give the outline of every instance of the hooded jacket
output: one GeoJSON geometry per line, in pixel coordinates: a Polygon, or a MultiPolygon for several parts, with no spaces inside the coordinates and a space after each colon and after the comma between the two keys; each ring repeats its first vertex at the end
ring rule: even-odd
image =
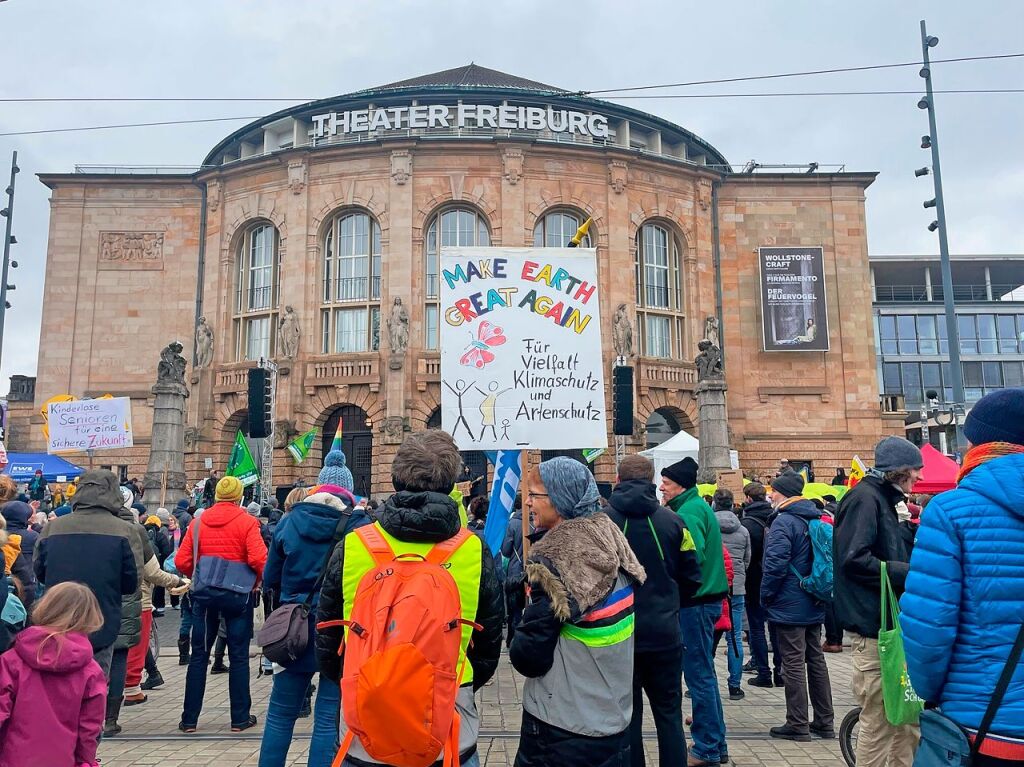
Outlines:
{"type": "Polygon", "coordinates": [[[750,535],[751,549],[751,559],[747,568],[745,589],[747,593],[747,602],[754,601],[760,605],[760,589],[762,577],[762,566],[764,550],[764,544],[767,532],[774,517],[774,510],[768,501],[753,501],[744,507],[741,523],[750,535]]]}
{"type": "Polygon", "coordinates": [[[772,525],[766,538],[760,596],[769,621],[774,623],[804,626],[824,623],[824,606],[800,586],[798,573],[805,575],[811,571],[813,552],[808,529],[810,521],[820,518],[821,513],[812,501],[799,497],[789,499],[780,506],[778,516],[772,525]]]}
{"type": "Polygon", "coordinates": [[[523,706],[539,730],[535,735],[524,729],[520,751],[538,752],[536,740],[550,745],[549,765],[565,759],[572,764],[603,764],[609,754],[594,752],[594,739],[619,735],[627,730],[632,712],[634,585],[645,582],[645,571],[616,524],[603,512],[567,520],[546,532],[530,551],[526,570],[530,590],[529,601],[508,653],[513,667],[527,678],[522,689],[523,706]]]}
{"type": "Polygon", "coordinates": [[[682,639],[678,617],[680,605],[689,603],[701,585],[701,574],[693,539],[681,517],[659,504],[653,483],[640,479],[623,481],[616,485],[609,499],[609,508],[606,513],[623,532],[633,552],[647,574],[643,585],[635,586],[634,606],[635,622],[634,643],[636,652],[651,652],[673,649],[681,646],[682,639]]]}
{"type": "Polygon", "coordinates": [[[747,569],[752,559],[752,551],[749,531],[741,525],[739,517],[732,510],[720,510],[715,512],[722,536],[722,541],[732,560],[733,576],[731,583],[731,593],[735,596],[746,596],[747,569]]]}
{"type": "MultiPolygon", "coordinates": [[[[276,592],[281,603],[303,603],[312,593],[312,604],[316,606],[320,595],[313,592],[330,549],[350,531],[371,522],[363,511],[354,511],[339,498],[328,493],[317,493],[296,504],[288,515],[284,516],[278,524],[271,542],[264,571],[264,590],[276,592]]],[[[288,667],[291,671],[316,672],[315,641],[316,610],[309,613],[310,638],[305,655],[288,667]]]]}
{"type": "Polygon", "coordinates": [[[103,671],[93,659],[93,648],[85,634],[72,633],[43,642],[49,631],[44,627],[31,626],[16,636],[13,649],[0,656],[0,747],[0,767],[76,767],[95,764],[97,745],[103,722],[107,687],[103,671]]]}
{"type": "Polygon", "coordinates": [[[880,629],[881,562],[886,561],[889,577],[898,598],[903,593],[909,567],[910,551],[900,526],[895,506],[906,497],[899,488],[877,476],[868,475],[846,494],[840,503],[835,520],[833,545],[834,555],[834,611],[843,628],[867,637],[876,638],[880,629]]]}
{"type": "Polygon", "coordinates": [[[30,567],[34,556],[34,550],[39,534],[29,526],[29,521],[34,513],[31,506],[19,501],[11,501],[0,507],[0,514],[6,519],[8,534],[19,535],[21,551],[30,567]]]}
{"type": "MultiPolygon", "coordinates": [[[[473,691],[482,687],[494,675],[500,655],[504,620],[503,589],[498,577],[490,550],[482,544],[478,605],[474,622],[482,628],[474,631],[466,656],[473,669],[473,681],[459,689],[456,706],[463,720],[460,735],[460,753],[465,761],[475,752],[479,720],[473,691]]],[[[437,543],[453,537],[462,526],[457,504],[450,496],[434,492],[399,491],[386,500],[379,513],[379,523],[386,533],[401,541],[417,543],[437,543]]],[[[345,545],[338,545],[331,556],[321,592],[317,612],[318,622],[342,619],[345,598],[342,577],[345,559],[345,545]]],[[[320,673],[335,682],[341,678],[342,657],[338,653],[342,633],[340,628],[328,628],[316,634],[316,654],[320,673]]],[[[366,764],[375,764],[355,740],[346,759],[359,767],[366,764]]]]}
{"type": "Polygon", "coordinates": [[[115,476],[106,470],[89,470],[82,475],[72,502],[73,513],[50,521],[41,534],[36,549],[33,565],[38,581],[49,587],[65,581],[78,581],[88,586],[97,598],[104,617],[104,626],[89,637],[95,650],[114,644],[121,621],[121,595],[133,595],[139,586],[140,576],[132,546],[135,535],[132,525],[116,517],[123,501],[115,476]]]}
{"type": "Polygon", "coordinates": [[[232,561],[246,563],[256,574],[258,583],[262,575],[267,556],[267,548],[263,540],[258,519],[248,514],[245,509],[231,502],[221,501],[207,508],[198,520],[191,524],[182,539],[175,557],[175,565],[181,574],[191,578],[195,567],[193,548],[193,537],[199,528],[198,552],[200,556],[215,556],[232,561]]]}
{"type": "Polygon", "coordinates": [[[668,502],[668,507],[682,518],[693,538],[702,574],[702,584],[694,598],[694,604],[711,604],[722,601],[728,594],[729,590],[722,551],[721,531],[713,512],[694,487],[686,490],[668,502]]]}
{"type": "MultiPolygon", "coordinates": [[[[928,505],[922,516],[901,604],[901,623],[908,670],[915,690],[923,699],[940,704],[942,712],[960,725],[977,729],[1024,618],[1024,454],[995,458],[969,472],[956,489],[936,496],[928,505]]],[[[1024,739],[1024,664],[1019,665],[991,726],[991,733],[1024,739]]]]}

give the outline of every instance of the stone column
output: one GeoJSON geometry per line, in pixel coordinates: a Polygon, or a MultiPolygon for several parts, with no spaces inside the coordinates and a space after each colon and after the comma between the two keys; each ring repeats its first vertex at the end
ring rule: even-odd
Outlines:
{"type": "Polygon", "coordinates": [[[699,448],[698,462],[699,466],[697,478],[698,483],[712,484],[717,482],[717,472],[730,469],[729,441],[726,402],[727,387],[724,379],[711,378],[697,383],[696,392],[698,408],[699,448]]]}
{"type": "Polygon", "coordinates": [[[185,362],[180,356],[181,344],[170,344],[161,354],[162,360],[158,369],[158,379],[151,391],[155,395],[150,456],[144,479],[145,494],[144,499],[147,509],[154,514],[158,507],[172,508],[180,499],[184,498],[186,477],[184,467],[185,430],[186,414],[185,401],[189,394],[183,377],[185,362]],[[162,493],[162,485],[166,481],[166,493],[162,493]]]}

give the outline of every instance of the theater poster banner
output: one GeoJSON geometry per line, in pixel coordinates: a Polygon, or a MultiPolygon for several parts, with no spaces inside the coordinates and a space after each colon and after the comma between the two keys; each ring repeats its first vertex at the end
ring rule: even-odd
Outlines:
{"type": "Polygon", "coordinates": [[[440,267],[440,324],[442,425],[454,437],[461,450],[606,448],[607,444],[604,381],[602,363],[600,301],[595,250],[579,248],[443,248],[440,267]]]}
{"type": "Polygon", "coordinates": [[[763,347],[765,351],[829,351],[829,339],[823,249],[819,247],[760,247],[759,254],[763,347]]]}

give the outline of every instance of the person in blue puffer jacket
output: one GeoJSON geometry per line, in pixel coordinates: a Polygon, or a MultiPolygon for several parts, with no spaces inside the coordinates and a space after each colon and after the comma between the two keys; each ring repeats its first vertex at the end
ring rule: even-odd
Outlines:
{"type": "MultiPolygon", "coordinates": [[[[303,603],[314,590],[319,576],[328,559],[329,550],[349,532],[371,522],[365,511],[356,508],[349,488],[326,484],[312,488],[312,493],[283,516],[275,529],[263,575],[265,590],[272,590],[280,603],[303,603]]],[[[273,688],[268,707],[258,767],[285,767],[295,725],[317,667],[315,652],[315,635],[316,605],[320,596],[318,587],[312,601],[314,607],[309,616],[310,638],[304,655],[273,677],[273,688]]],[[[314,711],[314,724],[308,763],[312,767],[328,767],[334,755],[337,736],[337,717],[340,705],[340,692],[338,684],[321,676],[314,711]]]]}
{"type": "MultiPolygon", "coordinates": [[[[914,688],[921,698],[940,705],[943,714],[969,730],[978,728],[1024,618],[1024,387],[1000,390],[981,399],[969,413],[962,430],[970,445],[963,464],[957,489],[936,496],[923,512],[901,604],[901,625],[909,674],[914,688]]],[[[989,737],[982,743],[979,760],[972,765],[1024,765],[1024,664],[1019,665],[992,723],[989,737]]]]}

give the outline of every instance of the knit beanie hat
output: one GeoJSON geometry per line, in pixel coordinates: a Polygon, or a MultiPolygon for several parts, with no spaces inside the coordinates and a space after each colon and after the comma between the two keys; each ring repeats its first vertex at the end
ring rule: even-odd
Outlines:
{"type": "Polygon", "coordinates": [[[793,497],[800,496],[803,491],[805,483],[803,476],[797,473],[794,472],[790,473],[784,473],[771,480],[771,489],[782,494],[788,498],[793,497]]]}
{"type": "Polygon", "coordinates": [[[247,513],[251,516],[255,517],[259,517],[260,513],[261,505],[257,502],[253,501],[248,504],[246,508],[247,513]]]}
{"type": "Polygon", "coordinates": [[[168,524],[171,518],[170,512],[165,508],[161,507],[157,509],[156,514],[157,518],[161,521],[162,524],[168,524]]]}
{"type": "Polygon", "coordinates": [[[593,474],[580,461],[564,456],[559,456],[539,464],[539,473],[550,500],[559,516],[565,519],[571,519],[596,513],[600,508],[600,496],[593,474]]]}
{"type": "Polygon", "coordinates": [[[244,489],[239,478],[232,476],[224,476],[218,481],[215,491],[215,501],[228,501],[237,502],[241,500],[244,489]]]}
{"type": "Polygon", "coordinates": [[[189,501],[184,498],[178,501],[176,505],[176,510],[187,511],[189,505],[189,501]]]}
{"type": "Polygon", "coordinates": [[[318,484],[336,485],[352,491],[354,487],[354,480],[351,471],[347,468],[345,454],[340,450],[331,450],[326,457],[324,466],[318,476],[318,484]]]}
{"type": "Polygon", "coordinates": [[[896,471],[909,468],[918,469],[923,468],[923,459],[920,449],[904,438],[895,436],[889,436],[884,438],[876,445],[874,467],[877,471],[882,472],[896,471]]]}
{"type": "Polygon", "coordinates": [[[145,518],[145,525],[154,525],[160,527],[162,523],[158,516],[154,515],[151,515],[145,518]]]}
{"type": "Polygon", "coordinates": [[[57,507],[53,512],[55,517],[61,517],[71,513],[72,511],[72,507],[70,503],[65,502],[65,503],[57,507]]]}
{"type": "Polygon", "coordinates": [[[1017,387],[998,390],[985,396],[974,405],[968,414],[963,426],[964,435],[972,444],[977,445],[994,442],[1004,442],[1024,446],[1024,388],[1017,387]]]}
{"type": "Polygon", "coordinates": [[[671,480],[685,489],[689,489],[696,486],[696,478],[699,464],[690,457],[686,457],[662,470],[661,475],[671,480]]]}

